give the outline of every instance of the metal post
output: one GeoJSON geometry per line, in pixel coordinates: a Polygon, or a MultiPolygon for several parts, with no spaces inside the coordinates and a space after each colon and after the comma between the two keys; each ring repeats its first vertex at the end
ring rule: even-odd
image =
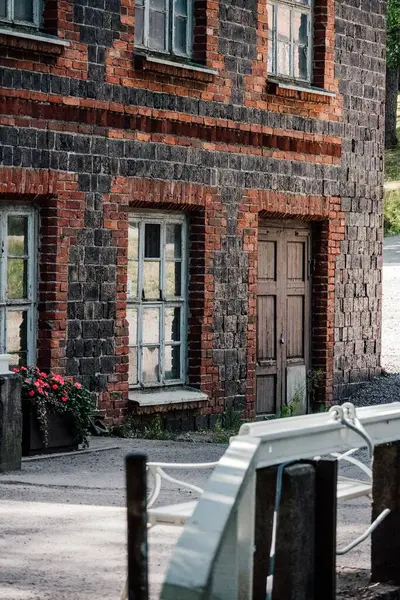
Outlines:
{"type": "Polygon", "coordinates": [[[384,509],[389,508],[391,512],[371,535],[371,578],[373,582],[392,583],[400,586],[400,442],[389,443],[376,446],[374,451],[373,472],[373,495],[372,520],[378,517],[384,509]]]}
{"type": "Polygon", "coordinates": [[[336,540],[337,518],[337,459],[325,459],[314,462],[316,491],[315,496],[315,566],[314,591],[316,600],[336,600],[336,540]]]}
{"type": "Polygon", "coordinates": [[[128,600],[148,600],[148,548],[147,539],[146,480],[146,467],[147,457],[142,454],[131,454],[126,457],[126,479],[127,501],[127,531],[128,535],[127,540],[128,562],[128,600]]]}
{"type": "MultiPolygon", "coordinates": [[[[315,506],[315,474],[313,465],[298,464],[286,467],[283,475],[281,500],[279,512],[279,523],[277,532],[276,557],[274,575],[273,600],[314,600],[314,558],[315,506]]],[[[254,574],[253,579],[253,600],[265,600],[266,588],[266,579],[268,570],[276,487],[276,467],[257,471],[255,538],[254,574]]]]}

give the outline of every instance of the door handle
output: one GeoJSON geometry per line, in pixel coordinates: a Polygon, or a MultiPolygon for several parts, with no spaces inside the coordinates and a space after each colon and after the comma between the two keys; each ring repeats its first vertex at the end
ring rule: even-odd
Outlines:
{"type": "Polygon", "coordinates": [[[283,331],[280,336],[280,342],[281,344],[285,344],[285,337],[283,331]]]}

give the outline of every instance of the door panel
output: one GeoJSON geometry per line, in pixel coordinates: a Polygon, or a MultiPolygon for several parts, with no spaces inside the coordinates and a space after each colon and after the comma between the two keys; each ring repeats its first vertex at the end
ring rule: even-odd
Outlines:
{"type": "Polygon", "coordinates": [[[283,403],[292,401],[294,396],[299,402],[301,412],[306,412],[306,375],[309,365],[310,339],[309,325],[310,321],[310,283],[308,275],[310,232],[308,224],[299,222],[271,222],[265,221],[260,223],[259,234],[258,258],[257,323],[257,393],[256,410],[258,415],[279,413],[283,403]]]}
{"type": "Polygon", "coordinates": [[[304,296],[301,295],[297,296],[287,296],[287,325],[286,327],[287,335],[286,346],[287,344],[286,354],[287,358],[304,358],[304,296]]]}
{"type": "Polygon", "coordinates": [[[259,296],[257,302],[257,308],[260,324],[266,325],[258,327],[258,358],[261,360],[272,360],[276,359],[276,296],[266,296],[259,296]]]}
{"type": "Polygon", "coordinates": [[[275,400],[277,391],[276,388],[276,375],[271,375],[269,376],[259,376],[257,379],[257,410],[258,414],[274,414],[276,411],[276,405],[275,400]]]}

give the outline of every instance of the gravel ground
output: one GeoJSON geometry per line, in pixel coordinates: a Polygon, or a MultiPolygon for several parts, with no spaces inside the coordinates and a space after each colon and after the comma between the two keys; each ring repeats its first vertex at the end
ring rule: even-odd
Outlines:
{"type": "Polygon", "coordinates": [[[400,401],[400,304],[399,300],[400,290],[400,236],[385,238],[384,244],[383,289],[383,296],[382,309],[383,313],[382,324],[382,365],[387,375],[375,379],[363,385],[351,397],[350,401],[357,406],[363,406],[400,401]]]}

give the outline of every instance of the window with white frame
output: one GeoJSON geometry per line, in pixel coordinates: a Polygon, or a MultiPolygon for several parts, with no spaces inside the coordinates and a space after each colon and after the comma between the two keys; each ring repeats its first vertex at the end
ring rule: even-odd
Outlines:
{"type": "Polygon", "coordinates": [[[185,383],[186,371],[185,363],[187,294],[186,281],[187,250],[186,243],[186,221],[181,215],[162,215],[139,214],[131,216],[129,224],[127,304],[127,318],[129,325],[129,387],[150,387],[181,384],[185,383]]]}
{"type": "Polygon", "coordinates": [[[193,18],[193,0],[135,0],[135,46],[157,53],[172,55],[179,57],[189,58],[192,53],[193,42],[192,38],[193,34],[192,22],[193,18]]]}
{"type": "Polygon", "coordinates": [[[0,208],[0,241],[1,245],[0,278],[0,352],[12,355],[11,365],[16,366],[26,366],[35,362],[35,336],[36,298],[35,273],[36,269],[35,252],[35,214],[33,210],[17,208],[0,208]]]}
{"type": "Polygon", "coordinates": [[[268,73],[280,77],[307,82],[311,82],[312,58],[312,5],[311,0],[302,0],[294,1],[279,0],[279,2],[268,2],[268,73]]]}
{"type": "Polygon", "coordinates": [[[0,21],[15,24],[39,28],[40,23],[42,0],[0,0],[0,21]]]}

